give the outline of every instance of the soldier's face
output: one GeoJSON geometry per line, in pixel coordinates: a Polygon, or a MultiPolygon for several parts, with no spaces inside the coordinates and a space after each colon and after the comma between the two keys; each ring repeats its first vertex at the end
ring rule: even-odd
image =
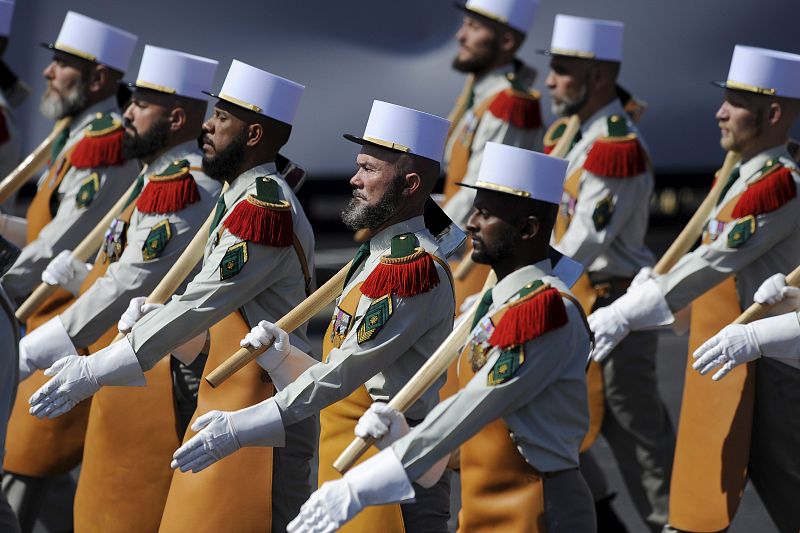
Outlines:
{"type": "Polygon", "coordinates": [[[356,159],[358,169],[349,182],[354,187],[352,200],[342,213],[342,220],[348,228],[355,230],[364,228],[375,229],[385,222],[396,211],[398,203],[402,200],[402,192],[405,187],[405,175],[398,175],[396,166],[399,156],[393,152],[369,146],[364,146],[356,159]]]}
{"type": "Polygon", "coordinates": [[[214,179],[223,180],[233,178],[245,150],[247,123],[222,105],[218,104],[214,109],[212,115],[203,125],[202,149],[203,153],[202,165],[205,173],[214,179]]]}
{"type": "Polygon", "coordinates": [[[56,51],[50,63],[43,71],[43,75],[47,82],[47,87],[40,103],[40,112],[48,119],[55,120],[76,113],[85,108],[88,100],[88,88],[93,66],[85,60],[60,52],[56,51]]]}
{"type": "Polygon", "coordinates": [[[716,115],[721,134],[720,143],[723,150],[749,153],[748,147],[756,144],[762,131],[764,117],[765,113],[761,104],[763,99],[759,95],[751,94],[741,91],[725,90],[725,98],[716,115]]]}
{"type": "Polygon", "coordinates": [[[472,261],[483,264],[496,264],[512,255],[515,241],[519,232],[519,227],[515,222],[516,214],[509,212],[508,195],[492,191],[478,190],[473,205],[473,210],[466,224],[466,228],[470,235],[473,248],[472,261]]]}
{"type": "Polygon", "coordinates": [[[562,56],[552,56],[549,73],[545,81],[551,98],[551,111],[558,116],[567,116],[577,113],[586,104],[589,94],[592,66],[594,62],[582,59],[562,56]]]}
{"type": "Polygon", "coordinates": [[[165,98],[155,93],[137,90],[131,97],[131,101],[123,116],[124,121],[123,154],[126,159],[142,158],[152,154],[166,146],[171,125],[168,117],[174,106],[166,105],[165,98]]]}
{"type": "Polygon", "coordinates": [[[456,39],[459,45],[458,52],[452,63],[453,68],[461,72],[473,73],[485,70],[494,63],[498,55],[500,46],[498,33],[486,23],[476,18],[469,16],[464,16],[462,25],[456,34],[456,39]]]}

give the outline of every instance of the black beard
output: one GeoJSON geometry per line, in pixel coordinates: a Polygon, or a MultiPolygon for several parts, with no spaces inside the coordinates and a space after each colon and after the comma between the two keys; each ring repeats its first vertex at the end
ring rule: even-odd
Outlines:
{"type": "Polygon", "coordinates": [[[471,259],[476,263],[494,265],[509,257],[513,254],[515,236],[508,232],[500,233],[500,235],[489,244],[485,241],[481,241],[482,246],[480,251],[473,250],[471,259]]]}
{"type": "Polygon", "coordinates": [[[204,155],[202,159],[202,166],[204,173],[213,179],[220,181],[230,180],[238,176],[235,175],[244,156],[246,140],[244,134],[235,137],[227,147],[221,150],[217,150],[215,156],[211,157],[204,155]]]}
{"type": "Polygon", "coordinates": [[[148,131],[140,135],[126,118],[125,123],[126,128],[122,142],[122,152],[123,156],[126,160],[139,159],[151,155],[165,147],[167,143],[170,125],[166,118],[162,118],[155,122],[148,131]]]}
{"type": "Polygon", "coordinates": [[[486,71],[495,61],[499,51],[499,43],[495,41],[491,44],[491,48],[488,53],[484,56],[462,61],[456,56],[452,62],[452,68],[458,72],[467,73],[476,73],[486,71]]]}
{"type": "MultiPolygon", "coordinates": [[[[389,218],[394,214],[401,199],[401,190],[403,185],[402,176],[396,176],[391,185],[380,199],[376,205],[372,206],[360,203],[355,197],[351,199],[349,203],[341,214],[342,221],[348,229],[355,231],[362,229],[375,229],[379,227],[389,218]]],[[[358,191],[354,191],[354,196],[358,191]]]]}

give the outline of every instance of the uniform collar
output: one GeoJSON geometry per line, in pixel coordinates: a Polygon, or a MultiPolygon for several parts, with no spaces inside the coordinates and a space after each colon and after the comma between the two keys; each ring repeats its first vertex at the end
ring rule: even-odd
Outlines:
{"type": "Polygon", "coordinates": [[[118,108],[116,102],[116,97],[110,97],[91,106],[79,113],[75,116],[70,127],[71,137],[79,133],[95,119],[96,119],[98,114],[118,113],[118,108]]]}
{"type": "Polygon", "coordinates": [[[607,136],[607,118],[612,115],[620,115],[625,117],[624,111],[619,100],[615,98],[612,101],[589,117],[581,126],[581,131],[583,138],[594,138],[607,136]]]}
{"type": "Polygon", "coordinates": [[[191,140],[173,147],[157,158],[148,166],[148,176],[161,173],[174,162],[186,159],[189,154],[197,154],[199,151],[196,140],[191,140]]]}
{"type": "Polygon", "coordinates": [[[480,79],[475,82],[474,87],[474,95],[476,103],[506,87],[509,83],[507,75],[514,71],[514,65],[510,63],[492,70],[480,79]]]}
{"type": "Polygon", "coordinates": [[[552,275],[552,267],[549,258],[530,265],[523,267],[513,272],[497,283],[492,291],[492,298],[494,307],[504,304],[524,287],[528,284],[544,277],[552,275]]]}
{"type": "Polygon", "coordinates": [[[394,224],[382,230],[370,239],[370,255],[379,254],[391,248],[391,241],[393,237],[406,233],[417,233],[425,230],[424,217],[420,215],[394,224]]]}
{"type": "Polygon", "coordinates": [[[277,174],[276,166],[274,162],[270,162],[256,166],[246,171],[237,177],[230,185],[224,196],[225,205],[230,208],[236,200],[243,196],[250,187],[254,187],[255,179],[260,176],[268,176],[277,174]]]}
{"type": "Polygon", "coordinates": [[[746,180],[747,180],[757,174],[767,163],[770,160],[776,161],[782,158],[791,158],[786,149],[785,145],[781,144],[758,154],[740,165],[740,176],[746,180]]]}

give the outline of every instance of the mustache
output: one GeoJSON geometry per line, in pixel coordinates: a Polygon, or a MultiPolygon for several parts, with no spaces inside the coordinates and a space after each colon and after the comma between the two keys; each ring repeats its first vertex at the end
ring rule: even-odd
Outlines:
{"type": "Polygon", "coordinates": [[[212,142],[210,137],[206,134],[205,133],[202,137],[202,143],[210,146],[213,148],[215,147],[213,142],[212,142]]]}
{"type": "Polygon", "coordinates": [[[354,189],[352,193],[353,198],[358,198],[364,200],[368,199],[366,197],[366,196],[361,193],[360,192],[358,189],[354,189]]]}
{"type": "Polygon", "coordinates": [[[134,134],[134,135],[138,136],[138,131],[137,129],[130,120],[131,119],[123,118],[123,127],[126,129],[132,130],[134,134]]]}

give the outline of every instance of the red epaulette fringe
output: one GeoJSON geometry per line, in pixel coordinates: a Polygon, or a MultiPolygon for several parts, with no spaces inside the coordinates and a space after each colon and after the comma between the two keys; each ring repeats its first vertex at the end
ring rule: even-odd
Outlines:
{"type": "Polygon", "coordinates": [[[363,294],[370,298],[376,298],[388,294],[394,294],[400,297],[410,297],[430,291],[438,285],[440,281],[434,260],[424,249],[418,248],[412,255],[398,259],[383,257],[380,263],[365,280],[360,289],[363,294]]]}
{"type": "Polygon", "coordinates": [[[554,288],[549,288],[542,291],[532,293],[511,304],[495,328],[488,341],[492,345],[505,349],[523,344],[544,334],[567,324],[568,319],[565,305],[558,290],[554,288]]]}
{"type": "Polygon", "coordinates": [[[120,128],[108,134],[100,136],[84,136],[77,144],[69,156],[72,166],[79,169],[105,167],[122,165],[125,161],[122,155],[122,141],[124,133],[124,129],[120,128]]]}
{"type": "Polygon", "coordinates": [[[179,178],[165,181],[149,180],[136,202],[136,208],[142,213],[166,214],[179,211],[200,200],[200,195],[195,181],[190,174],[185,174],[179,178]]]}
{"type": "Polygon", "coordinates": [[[291,208],[290,204],[284,201],[277,203],[260,201],[250,194],[245,201],[238,202],[233,211],[223,222],[224,227],[234,235],[244,240],[258,244],[274,247],[287,247],[293,244],[294,235],[291,208]]]}
{"type": "Polygon", "coordinates": [[[736,219],[751,215],[755,216],[777,210],[791,200],[797,196],[797,188],[791,170],[782,165],[765,177],[747,188],[741,196],[733,210],[731,216],[736,219]]]}
{"type": "Polygon", "coordinates": [[[587,156],[583,168],[595,175],[607,178],[628,178],[644,173],[647,168],[647,157],[641,145],[636,138],[620,140],[613,140],[612,137],[595,141],[587,156]]]}
{"type": "Polygon", "coordinates": [[[509,89],[501,92],[494,98],[488,110],[497,117],[521,129],[535,129],[542,126],[541,113],[539,100],[531,97],[514,94],[514,91],[509,89]]]}

